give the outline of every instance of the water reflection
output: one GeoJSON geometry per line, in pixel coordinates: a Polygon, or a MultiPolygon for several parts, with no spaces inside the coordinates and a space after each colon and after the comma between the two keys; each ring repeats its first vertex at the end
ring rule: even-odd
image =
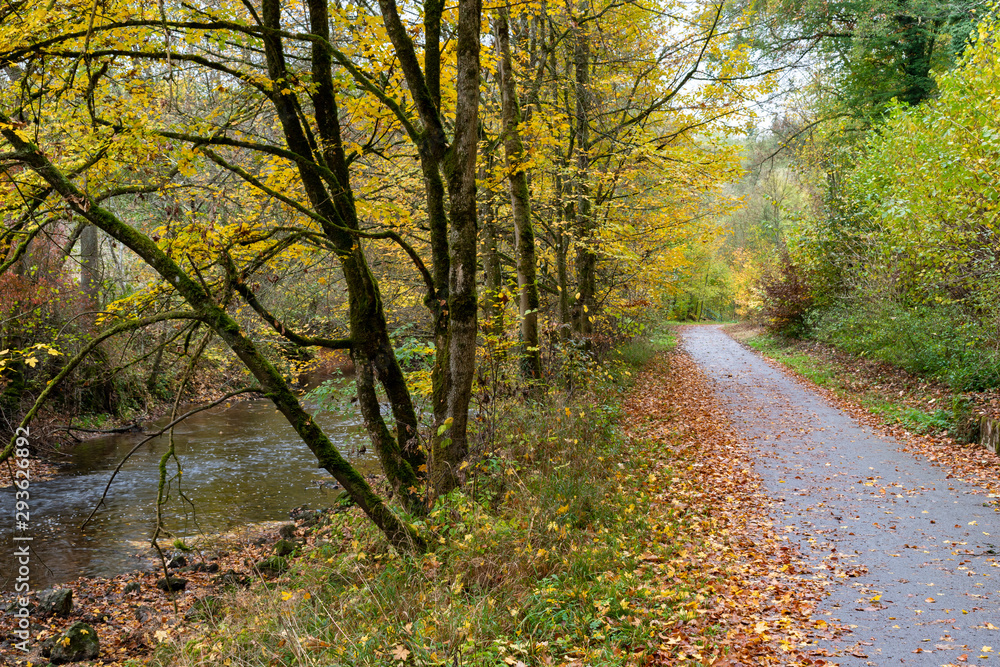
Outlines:
{"type": "MultiPolygon", "coordinates": [[[[243,401],[194,415],[175,428],[175,448],[183,469],[181,489],[194,508],[180,498],[175,481],[165,515],[165,525],[177,535],[190,537],[198,533],[224,530],[248,523],[286,518],[289,508],[304,504],[316,507],[331,504],[337,492],[319,487],[318,481],[329,478],[281,414],[267,400],[243,401]]],[[[57,479],[31,484],[31,531],[33,536],[32,589],[38,589],[82,576],[113,575],[135,568],[154,527],[159,459],[168,446],[166,436],[152,440],[135,453],[116,478],[100,511],[84,530],[79,527],[98,502],[112,470],[120,460],[143,436],[131,433],[90,440],[74,448],[71,461],[57,479]]],[[[375,470],[376,462],[370,453],[358,456],[358,449],[367,442],[359,418],[336,418],[318,415],[317,420],[340,451],[366,470],[375,470]]],[[[13,487],[0,490],[4,512],[0,513],[0,589],[13,590],[12,543],[13,487]]]]}

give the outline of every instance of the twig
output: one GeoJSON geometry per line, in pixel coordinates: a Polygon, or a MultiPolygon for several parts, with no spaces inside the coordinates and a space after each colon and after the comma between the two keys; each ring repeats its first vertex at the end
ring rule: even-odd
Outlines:
{"type": "Polygon", "coordinates": [[[138,449],[149,441],[158,437],[180,422],[195,414],[216,406],[222,402],[244,393],[262,393],[262,389],[254,387],[231,392],[213,402],[194,409],[176,418],[157,432],[150,434],[134,446],[123,458],[116,467],[107,483],[101,498],[87,519],[81,524],[81,528],[86,527],[103,503],[114,479],[123,466],[138,449]]]}

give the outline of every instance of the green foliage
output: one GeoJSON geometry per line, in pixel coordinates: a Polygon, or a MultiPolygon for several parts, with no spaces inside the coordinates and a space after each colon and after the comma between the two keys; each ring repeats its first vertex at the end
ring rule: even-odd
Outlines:
{"type": "Polygon", "coordinates": [[[890,300],[876,300],[869,302],[854,302],[829,311],[814,325],[815,337],[845,351],[889,362],[914,374],[931,376],[944,380],[958,391],[979,390],[1000,386],[1000,353],[989,348],[994,335],[972,320],[956,306],[926,306],[907,307],[890,300]]]}
{"type": "Polygon", "coordinates": [[[981,15],[984,4],[976,0],[758,0],[748,3],[757,18],[752,38],[761,58],[761,67],[780,62],[798,61],[807,52],[813,60],[817,83],[810,92],[814,107],[831,117],[839,117],[849,125],[869,126],[880,119],[893,98],[914,106],[933,97],[936,87],[932,72],[946,71],[955,66],[981,15]]]}
{"type": "Polygon", "coordinates": [[[670,300],[670,318],[680,321],[722,320],[732,316],[733,291],[729,265],[723,259],[717,249],[704,244],[692,244],[684,254],[691,267],[687,273],[677,284],[670,300]]]}
{"type": "Polygon", "coordinates": [[[1000,263],[995,252],[997,235],[1000,231],[1000,191],[995,166],[1000,160],[1000,99],[996,94],[1000,72],[1000,57],[995,45],[996,22],[985,20],[978,43],[965,55],[961,68],[939,78],[940,97],[916,109],[895,105],[883,130],[873,137],[845,186],[845,197],[871,224],[869,266],[893,274],[894,289],[912,299],[930,303],[963,302],[994,314],[1000,295],[1000,263]]]}
{"type": "MultiPolygon", "coordinates": [[[[812,325],[816,338],[849,352],[892,363],[913,373],[943,380],[957,390],[979,390],[1000,386],[1000,257],[995,253],[1000,232],[1000,190],[995,165],[1000,163],[1000,101],[996,94],[1000,73],[1000,57],[996,48],[997,21],[989,17],[981,22],[976,40],[961,59],[959,68],[937,77],[938,96],[916,107],[899,102],[890,105],[886,122],[861,145],[828,147],[821,161],[827,173],[822,184],[822,205],[790,228],[788,246],[791,255],[808,276],[813,308],[796,332],[802,334],[812,325]]],[[[772,299],[785,306],[788,299],[772,299]]]]}
{"type": "Polygon", "coordinates": [[[341,372],[337,372],[333,377],[322,382],[317,386],[305,394],[304,399],[307,403],[312,404],[320,411],[346,416],[355,414],[357,410],[352,404],[352,399],[356,396],[357,392],[355,381],[346,379],[341,372]]]}

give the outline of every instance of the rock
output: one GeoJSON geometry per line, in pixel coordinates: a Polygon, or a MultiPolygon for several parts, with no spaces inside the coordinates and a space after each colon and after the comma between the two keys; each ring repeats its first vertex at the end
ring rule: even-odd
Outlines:
{"type": "Polygon", "coordinates": [[[156,583],[157,587],[166,592],[183,590],[187,587],[188,580],[181,577],[168,577],[159,579],[156,583]]]}
{"type": "Polygon", "coordinates": [[[171,558],[166,565],[167,569],[177,569],[186,566],[188,562],[187,558],[181,554],[174,554],[171,558]]]}
{"type": "Polygon", "coordinates": [[[202,598],[196,599],[192,606],[185,615],[185,619],[191,621],[214,621],[222,618],[223,614],[223,608],[222,601],[217,597],[209,595],[202,598]]]}
{"type": "Polygon", "coordinates": [[[71,589],[50,589],[40,593],[38,597],[38,606],[35,612],[42,617],[53,615],[64,616],[68,616],[72,610],[73,602],[73,593],[71,589]]]}
{"type": "Polygon", "coordinates": [[[82,622],[76,622],[56,637],[50,650],[49,658],[53,664],[59,664],[97,659],[99,652],[99,642],[97,634],[92,627],[82,622]]]}
{"type": "Polygon", "coordinates": [[[134,615],[140,623],[145,623],[155,616],[156,612],[153,608],[146,605],[143,605],[134,610],[134,615]]]}
{"type": "Polygon", "coordinates": [[[141,588],[140,582],[134,581],[126,585],[124,589],[123,593],[127,595],[134,593],[138,593],[141,588]]]}
{"type": "Polygon", "coordinates": [[[291,554],[300,546],[295,542],[284,539],[282,539],[274,545],[273,551],[276,556],[286,556],[291,554]]]}
{"type": "Polygon", "coordinates": [[[282,539],[286,540],[290,540],[294,539],[296,535],[296,531],[297,527],[294,523],[283,524],[279,529],[279,535],[282,539]]]}
{"type": "MultiPolygon", "coordinates": [[[[4,609],[5,613],[10,614],[16,613],[21,607],[15,597],[4,609]]],[[[32,600],[27,600],[28,603],[26,607],[31,615],[34,615],[34,611],[37,606],[32,600]]]]}
{"type": "Polygon", "coordinates": [[[208,573],[214,573],[219,572],[220,568],[219,564],[216,562],[212,562],[204,567],[204,571],[208,573]]]}
{"type": "Polygon", "coordinates": [[[213,578],[212,583],[217,586],[224,587],[237,587],[246,588],[250,586],[251,580],[250,578],[233,570],[229,570],[213,578]]]}
{"type": "Polygon", "coordinates": [[[283,556],[276,555],[260,561],[256,564],[256,568],[263,573],[273,573],[277,574],[287,571],[289,568],[288,560],[283,556]]]}

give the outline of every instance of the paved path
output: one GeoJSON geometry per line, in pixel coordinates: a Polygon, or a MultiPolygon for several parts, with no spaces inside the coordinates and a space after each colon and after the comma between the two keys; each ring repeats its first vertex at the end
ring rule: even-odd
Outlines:
{"type": "Polygon", "coordinates": [[[776,370],[713,326],[689,327],[683,334],[683,346],[709,377],[738,434],[753,440],[759,452],[757,468],[774,503],[775,525],[800,541],[802,553],[852,577],[837,578],[830,597],[820,606],[818,617],[855,627],[851,634],[820,646],[836,656],[829,659],[842,665],[1000,665],[1000,555],[994,554],[994,544],[1000,544],[1000,517],[985,494],[958,480],[946,478],[948,471],[898,450],[900,443],[864,427],[786,374],[776,370]]]}

